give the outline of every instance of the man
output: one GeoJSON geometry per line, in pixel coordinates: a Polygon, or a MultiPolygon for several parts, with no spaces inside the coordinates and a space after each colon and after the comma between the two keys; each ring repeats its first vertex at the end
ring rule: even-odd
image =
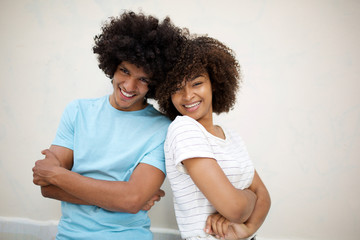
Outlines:
{"type": "Polygon", "coordinates": [[[160,188],[165,177],[163,145],[168,125],[170,121],[147,103],[147,98],[153,98],[158,84],[165,79],[165,75],[176,59],[179,46],[185,38],[181,30],[173,25],[168,17],[160,23],[155,17],[126,12],[117,18],[111,18],[109,22],[103,26],[102,33],[95,37],[94,53],[98,54],[99,66],[112,81],[113,87],[112,94],[101,98],[76,100],[70,103],[63,114],[55,139],[49,149],[42,151],[46,159],[37,161],[33,169],[33,182],[41,187],[43,196],[62,201],[62,216],[59,223],[57,239],[153,239],[149,229],[150,221],[146,211],[165,194],[160,188]]]}

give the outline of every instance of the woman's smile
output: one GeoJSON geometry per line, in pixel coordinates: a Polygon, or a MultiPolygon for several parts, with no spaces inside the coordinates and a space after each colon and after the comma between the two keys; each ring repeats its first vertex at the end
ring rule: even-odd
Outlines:
{"type": "Polygon", "coordinates": [[[199,102],[195,102],[190,104],[185,104],[183,105],[186,110],[192,112],[197,110],[200,106],[199,106],[201,103],[201,101],[197,101],[199,102]]]}

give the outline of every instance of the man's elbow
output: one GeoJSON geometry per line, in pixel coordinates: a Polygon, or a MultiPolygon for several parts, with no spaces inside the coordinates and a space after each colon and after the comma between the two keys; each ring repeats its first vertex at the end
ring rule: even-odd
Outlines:
{"type": "Polygon", "coordinates": [[[42,186],[41,189],[41,193],[43,197],[48,198],[52,198],[53,196],[51,189],[47,186],[42,186]]]}
{"type": "Polygon", "coordinates": [[[145,203],[140,194],[133,194],[130,196],[122,202],[120,201],[115,201],[113,205],[109,210],[120,212],[125,212],[133,214],[135,214],[139,212],[145,204],[145,203]]]}
{"type": "Polygon", "coordinates": [[[143,205],[139,199],[134,199],[134,200],[128,203],[127,212],[132,213],[130,214],[135,214],[139,212],[142,208],[143,205]]]}

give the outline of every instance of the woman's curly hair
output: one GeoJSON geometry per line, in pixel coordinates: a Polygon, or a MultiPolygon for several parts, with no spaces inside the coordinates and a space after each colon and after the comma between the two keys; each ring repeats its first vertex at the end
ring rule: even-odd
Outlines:
{"type": "Polygon", "coordinates": [[[172,120],[177,116],[181,115],[176,109],[172,103],[171,99],[171,95],[175,93],[178,87],[183,84],[184,79],[188,81],[197,75],[206,72],[208,73],[212,86],[213,96],[212,100],[213,112],[217,113],[228,112],[234,105],[236,101],[236,94],[241,82],[240,73],[240,67],[232,50],[218,40],[205,36],[194,36],[183,43],[180,56],[175,66],[168,74],[166,80],[158,89],[156,93],[156,97],[159,103],[160,110],[172,120]]]}
{"type": "Polygon", "coordinates": [[[146,16],[142,13],[137,14],[131,11],[126,11],[118,17],[112,17],[102,26],[102,33],[94,37],[95,45],[93,48],[93,52],[98,55],[99,67],[111,80],[119,64],[123,61],[127,61],[143,69],[148,74],[152,74],[151,82],[149,88],[146,98],[154,98],[156,88],[160,82],[164,81],[167,73],[173,66],[179,53],[179,47],[184,39],[183,33],[187,33],[184,30],[174,26],[169,17],[167,17],[161,22],[156,18],[152,16],[146,16]]]}

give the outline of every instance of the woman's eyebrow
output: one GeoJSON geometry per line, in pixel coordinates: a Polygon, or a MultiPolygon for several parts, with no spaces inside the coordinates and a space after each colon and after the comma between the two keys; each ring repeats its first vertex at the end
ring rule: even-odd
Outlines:
{"type": "Polygon", "coordinates": [[[189,78],[189,81],[192,81],[199,77],[202,77],[203,75],[203,73],[199,74],[198,74],[194,76],[189,78]]]}

